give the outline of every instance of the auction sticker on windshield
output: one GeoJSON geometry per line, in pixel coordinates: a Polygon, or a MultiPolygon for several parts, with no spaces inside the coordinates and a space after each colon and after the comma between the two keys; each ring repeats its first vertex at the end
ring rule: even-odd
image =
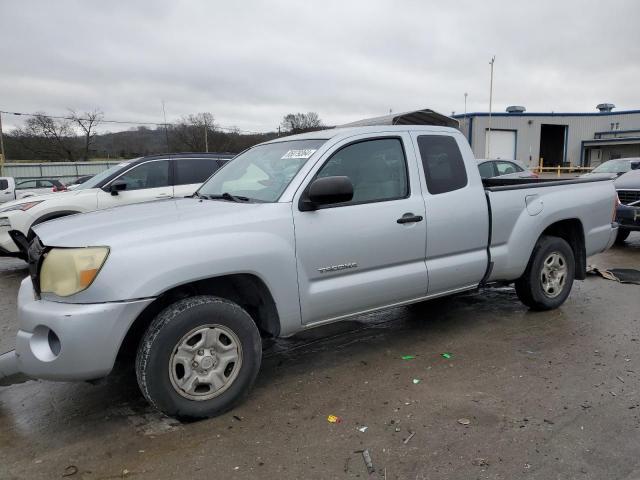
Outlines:
{"type": "Polygon", "coordinates": [[[290,150],[285,153],[280,159],[307,159],[318,149],[300,149],[298,150],[290,150]]]}

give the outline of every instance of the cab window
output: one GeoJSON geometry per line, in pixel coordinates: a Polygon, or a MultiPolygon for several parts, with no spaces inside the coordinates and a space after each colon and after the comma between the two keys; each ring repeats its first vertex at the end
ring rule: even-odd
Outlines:
{"type": "Polygon", "coordinates": [[[397,138],[386,138],[359,142],[345,147],[334,153],[317,174],[317,178],[333,176],[347,176],[352,182],[354,191],[353,200],[342,205],[384,201],[403,198],[408,195],[408,185],[406,161],[401,141],[397,138]]]}
{"type": "Polygon", "coordinates": [[[169,186],[169,160],[161,160],[144,163],[130,170],[116,179],[127,184],[126,190],[135,190],[164,187],[169,186]]]}

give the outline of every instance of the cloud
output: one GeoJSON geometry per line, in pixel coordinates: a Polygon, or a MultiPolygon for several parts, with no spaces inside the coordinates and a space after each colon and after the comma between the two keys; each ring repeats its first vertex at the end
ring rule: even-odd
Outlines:
{"type": "MultiPolygon", "coordinates": [[[[209,2],[205,1],[54,2],[26,0],[0,3],[3,26],[0,35],[2,110],[64,113],[68,107],[81,111],[100,107],[108,118],[162,122],[161,100],[165,101],[169,120],[194,112],[211,111],[221,125],[235,125],[246,130],[273,130],[287,112],[316,111],[327,124],[337,124],[388,112],[427,107],[447,113],[463,111],[464,92],[468,92],[468,111],[488,109],[489,58],[495,54],[494,111],[512,104],[525,105],[529,111],[594,111],[596,103],[611,101],[621,109],[640,108],[637,85],[640,74],[640,30],[635,26],[640,15],[640,3],[632,0],[612,2],[576,0],[554,1],[470,1],[443,2],[410,0],[402,2],[365,0],[312,2],[276,1],[209,2]]],[[[16,118],[4,117],[5,123],[16,126],[16,118]]]]}

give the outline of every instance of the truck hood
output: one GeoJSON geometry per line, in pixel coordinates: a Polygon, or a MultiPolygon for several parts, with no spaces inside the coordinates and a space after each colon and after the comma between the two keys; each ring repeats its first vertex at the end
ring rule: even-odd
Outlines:
{"type": "Polygon", "coordinates": [[[617,179],[614,183],[616,189],[622,189],[620,190],[629,189],[640,189],[640,170],[633,170],[624,174],[617,179]]]}
{"type": "Polygon", "coordinates": [[[177,240],[184,236],[210,234],[217,230],[242,230],[242,225],[265,221],[266,213],[279,204],[257,203],[238,203],[220,200],[205,200],[184,198],[135,204],[82,214],[68,216],[38,225],[33,229],[44,245],[62,247],[108,246],[114,248],[123,245],[133,245],[146,242],[160,243],[171,237],[177,240]]]}

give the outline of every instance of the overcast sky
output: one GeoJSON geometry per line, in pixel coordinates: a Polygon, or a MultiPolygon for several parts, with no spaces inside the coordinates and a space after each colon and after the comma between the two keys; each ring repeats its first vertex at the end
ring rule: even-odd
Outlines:
{"type": "MultiPolygon", "coordinates": [[[[618,110],[640,108],[640,2],[635,0],[455,1],[348,1],[163,1],[0,1],[0,110],[64,114],[70,107],[81,111],[99,107],[109,119],[162,122],[161,100],[165,101],[168,121],[190,113],[210,111],[219,124],[249,130],[273,130],[287,112],[316,111],[326,124],[338,124],[370,116],[427,107],[447,114],[464,111],[464,92],[468,92],[468,111],[487,111],[489,96],[489,59],[495,54],[494,111],[503,111],[507,105],[525,105],[528,111],[594,111],[596,103],[613,102],[618,110]]],[[[16,118],[3,115],[5,125],[16,126],[16,118]]]]}

